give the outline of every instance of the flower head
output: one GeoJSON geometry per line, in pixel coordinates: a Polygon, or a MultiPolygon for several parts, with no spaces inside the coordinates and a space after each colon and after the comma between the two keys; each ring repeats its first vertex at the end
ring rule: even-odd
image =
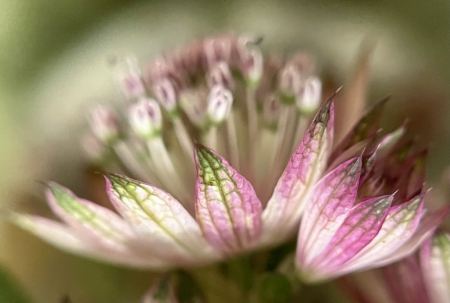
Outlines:
{"type": "Polygon", "coordinates": [[[321,99],[321,82],[314,74],[312,60],[307,55],[297,55],[283,64],[270,55],[264,59],[258,48],[257,39],[226,35],[195,42],[183,49],[158,58],[141,73],[133,60],[123,60],[118,77],[127,100],[122,110],[118,112],[102,107],[93,115],[91,126],[97,141],[87,140],[84,145],[104,171],[117,171],[105,174],[107,195],[117,212],[80,198],[64,187],[55,183],[47,183],[47,200],[53,211],[64,223],[34,216],[13,213],[12,220],[52,244],[72,252],[94,258],[135,267],[161,269],[192,266],[220,260],[262,247],[275,246],[293,237],[298,230],[302,213],[306,210],[300,233],[297,263],[303,272],[314,277],[330,277],[370,265],[384,263],[401,257],[419,244],[423,234],[433,228],[434,221],[420,230],[419,225],[423,211],[422,176],[423,169],[401,172],[414,167],[421,154],[396,162],[396,155],[403,146],[395,145],[398,135],[394,133],[379,139],[377,135],[378,107],[361,122],[333,152],[334,107],[332,99],[325,102],[319,110],[321,99]],[[400,168],[392,174],[383,164],[391,160],[400,168]],[[392,188],[400,190],[394,197],[392,188]]]}

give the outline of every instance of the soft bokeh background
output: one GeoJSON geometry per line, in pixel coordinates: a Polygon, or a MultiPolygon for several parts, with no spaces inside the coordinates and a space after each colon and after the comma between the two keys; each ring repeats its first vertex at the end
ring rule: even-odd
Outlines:
{"type": "MultiPolygon", "coordinates": [[[[388,130],[400,124],[407,115],[411,118],[411,128],[430,149],[430,159],[428,165],[430,183],[436,182],[450,161],[449,79],[449,2],[445,0],[423,1],[358,1],[354,0],[278,1],[210,1],[204,0],[188,2],[111,0],[0,0],[0,208],[18,208],[47,213],[41,187],[35,180],[55,180],[74,189],[78,194],[87,196],[85,167],[78,141],[79,136],[86,128],[85,117],[90,104],[120,101],[120,94],[114,86],[107,63],[109,56],[133,52],[145,63],[162,50],[183,44],[190,38],[227,31],[255,33],[265,35],[264,49],[288,54],[298,49],[306,49],[317,56],[323,72],[333,76],[339,85],[345,83],[345,78],[350,72],[359,43],[366,37],[377,42],[373,63],[370,102],[376,101],[387,95],[393,95],[384,123],[388,130]]],[[[4,222],[0,222],[0,267],[13,274],[36,302],[57,302],[69,292],[74,303],[136,302],[149,284],[151,273],[133,271],[89,261],[60,252],[4,222]]]]}

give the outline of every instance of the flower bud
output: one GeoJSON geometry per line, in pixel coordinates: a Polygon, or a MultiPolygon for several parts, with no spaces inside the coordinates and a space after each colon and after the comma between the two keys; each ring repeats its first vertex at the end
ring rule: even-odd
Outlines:
{"type": "Polygon", "coordinates": [[[122,91],[127,99],[136,99],[145,94],[145,87],[141,78],[141,73],[138,64],[137,58],[133,56],[128,56],[116,62],[115,71],[116,78],[122,91]]]}
{"type": "Polygon", "coordinates": [[[263,72],[263,57],[261,53],[258,49],[253,48],[249,49],[243,62],[243,70],[247,81],[250,85],[254,85],[258,84],[261,79],[263,72]]]}
{"type": "Polygon", "coordinates": [[[178,112],[177,111],[177,98],[175,90],[171,82],[166,77],[156,83],[153,88],[154,93],[156,97],[159,102],[167,112],[170,117],[176,116],[178,112]]]}
{"type": "Polygon", "coordinates": [[[322,83],[320,79],[316,77],[309,77],[306,81],[301,92],[296,99],[296,105],[301,114],[308,116],[316,112],[320,105],[322,93],[322,83]]]}
{"type": "Polygon", "coordinates": [[[92,131],[98,139],[107,144],[111,144],[115,142],[119,138],[120,132],[119,119],[115,112],[109,108],[103,106],[99,106],[91,112],[90,120],[90,124],[92,131]]]}
{"type": "Polygon", "coordinates": [[[150,139],[158,136],[161,134],[162,126],[162,117],[160,108],[158,104],[154,99],[146,98],[141,98],[137,103],[132,105],[129,110],[129,118],[130,124],[135,133],[142,137],[146,139],[150,139]]]}
{"type": "Polygon", "coordinates": [[[239,38],[238,49],[242,71],[246,80],[249,85],[256,85],[260,80],[262,76],[263,70],[263,58],[261,52],[257,46],[259,40],[253,37],[243,36],[239,38]]]}
{"type": "Polygon", "coordinates": [[[295,101],[295,96],[300,92],[302,85],[302,81],[300,71],[293,65],[289,64],[282,69],[279,78],[279,89],[280,93],[281,101],[287,104],[293,104],[295,101]]]}
{"type": "Polygon", "coordinates": [[[210,88],[214,87],[216,85],[220,85],[227,88],[232,89],[233,89],[234,85],[233,79],[228,65],[226,62],[223,61],[216,64],[212,67],[208,76],[208,84],[210,88]]]}
{"type": "Polygon", "coordinates": [[[208,106],[207,111],[209,119],[215,126],[223,122],[227,117],[231,109],[233,101],[233,96],[230,90],[227,89],[219,85],[215,85],[211,90],[208,99],[208,106]]]}

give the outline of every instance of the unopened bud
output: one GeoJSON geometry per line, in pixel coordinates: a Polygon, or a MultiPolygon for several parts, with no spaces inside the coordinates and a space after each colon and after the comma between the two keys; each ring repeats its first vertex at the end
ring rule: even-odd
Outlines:
{"type": "Polygon", "coordinates": [[[142,80],[141,76],[140,67],[139,69],[137,58],[133,56],[129,56],[116,61],[115,72],[116,78],[122,91],[127,99],[135,99],[140,97],[145,94],[145,87],[142,80]]]}
{"type": "Polygon", "coordinates": [[[129,118],[130,124],[135,133],[142,137],[146,139],[150,139],[160,135],[162,128],[162,117],[160,108],[158,104],[155,100],[148,98],[141,98],[137,103],[132,105],[129,110],[129,118]]]}
{"type": "Polygon", "coordinates": [[[191,122],[196,126],[201,129],[205,127],[207,123],[206,115],[207,99],[207,93],[202,90],[185,90],[180,93],[180,106],[188,117],[191,122]]]}
{"type": "Polygon", "coordinates": [[[261,79],[263,72],[263,57],[261,53],[258,49],[248,49],[248,53],[243,62],[243,69],[247,82],[251,85],[256,86],[261,79]]]}
{"type": "Polygon", "coordinates": [[[309,77],[306,81],[301,92],[297,97],[296,101],[296,105],[301,114],[308,116],[316,112],[320,105],[322,94],[322,83],[320,79],[316,77],[309,77]]]}
{"type": "Polygon", "coordinates": [[[267,126],[271,129],[276,129],[279,117],[280,116],[281,104],[280,100],[274,95],[273,95],[265,101],[263,106],[263,110],[264,120],[267,126]]]}
{"type": "Polygon", "coordinates": [[[223,61],[216,64],[212,67],[208,76],[208,84],[211,88],[215,86],[216,85],[220,85],[233,90],[234,84],[233,80],[228,64],[223,61]]]}
{"type": "Polygon", "coordinates": [[[293,65],[289,64],[282,69],[279,78],[279,89],[280,93],[281,101],[287,104],[293,104],[295,101],[295,96],[300,92],[302,85],[302,81],[300,71],[293,65]]]}
{"type": "Polygon", "coordinates": [[[223,122],[228,116],[232,106],[233,100],[233,96],[230,90],[227,89],[219,85],[215,85],[211,90],[208,99],[208,106],[207,110],[209,119],[215,126],[223,122]]]}
{"type": "Polygon", "coordinates": [[[177,98],[175,90],[171,82],[166,77],[156,83],[153,88],[155,96],[159,102],[167,112],[169,115],[169,117],[173,117],[178,114],[177,107],[177,98]]]}
{"type": "Polygon", "coordinates": [[[258,84],[260,80],[263,73],[263,57],[257,45],[261,40],[261,38],[257,39],[253,37],[243,36],[239,38],[238,49],[241,64],[241,68],[245,78],[248,84],[254,86],[258,84]]]}
{"type": "Polygon", "coordinates": [[[115,112],[109,108],[103,106],[99,106],[91,112],[90,120],[90,124],[92,131],[98,139],[107,144],[112,144],[119,138],[120,132],[119,119],[115,112]]]}

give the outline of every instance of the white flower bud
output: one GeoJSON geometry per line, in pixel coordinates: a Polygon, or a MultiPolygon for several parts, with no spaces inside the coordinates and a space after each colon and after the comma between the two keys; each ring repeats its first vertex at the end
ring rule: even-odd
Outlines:
{"type": "Polygon", "coordinates": [[[160,135],[162,128],[162,117],[160,107],[157,102],[153,99],[147,98],[141,98],[137,103],[132,105],[129,110],[129,121],[131,126],[135,133],[142,137],[146,139],[150,139],[160,135]]]}
{"type": "Polygon", "coordinates": [[[301,75],[299,70],[293,65],[289,64],[282,69],[279,78],[279,90],[281,94],[282,100],[284,103],[288,103],[290,104],[295,102],[295,96],[301,91],[302,83],[301,75]]]}
{"type": "Polygon", "coordinates": [[[170,116],[177,114],[177,98],[175,90],[172,84],[169,79],[165,78],[157,82],[153,87],[154,93],[157,99],[170,116]]]}
{"type": "Polygon", "coordinates": [[[223,122],[227,117],[231,109],[233,101],[233,96],[230,90],[227,89],[219,85],[215,85],[211,90],[208,99],[208,106],[207,111],[209,119],[213,124],[217,125],[223,122]]]}
{"type": "Polygon", "coordinates": [[[245,57],[245,61],[243,62],[244,66],[243,67],[244,73],[248,82],[253,85],[259,83],[263,73],[263,57],[259,49],[253,48],[248,50],[247,56],[245,57]]]}
{"type": "Polygon", "coordinates": [[[310,115],[316,112],[320,105],[322,94],[322,83],[320,79],[316,77],[309,77],[306,81],[301,92],[296,99],[296,105],[298,109],[302,114],[306,115],[310,115]]]}
{"type": "Polygon", "coordinates": [[[250,36],[240,36],[238,44],[238,49],[240,60],[241,68],[244,75],[247,81],[251,85],[256,85],[260,80],[262,76],[263,72],[263,57],[259,48],[258,45],[262,38],[258,38],[250,36]]]}
{"type": "Polygon", "coordinates": [[[116,62],[115,71],[116,78],[122,91],[127,99],[135,99],[140,97],[145,94],[145,87],[143,82],[141,78],[141,73],[136,56],[128,56],[123,58],[116,62]]]}
{"type": "Polygon", "coordinates": [[[103,106],[99,106],[91,112],[90,120],[90,124],[92,131],[98,139],[107,144],[111,144],[115,142],[119,138],[120,132],[119,120],[117,114],[111,109],[103,106]]]}

